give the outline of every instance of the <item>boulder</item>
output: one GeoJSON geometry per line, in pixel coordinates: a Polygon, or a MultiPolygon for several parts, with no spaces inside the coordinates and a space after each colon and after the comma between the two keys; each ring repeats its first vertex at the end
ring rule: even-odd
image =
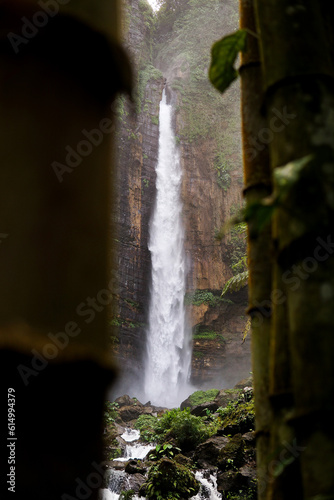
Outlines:
{"type": "Polygon", "coordinates": [[[141,487],[145,482],[146,479],[145,478],[142,474],[138,473],[134,473],[136,474],[132,474],[128,479],[129,483],[129,488],[135,492],[135,494],[138,494],[141,487]]]}
{"type": "Polygon", "coordinates": [[[244,460],[244,448],[245,444],[241,435],[242,434],[237,434],[232,437],[228,443],[220,450],[217,463],[220,470],[225,471],[238,468],[243,464],[244,460]]]}
{"type": "Polygon", "coordinates": [[[201,417],[206,415],[206,410],[208,410],[212,413],[216,412],[216,411],[219,407],[219,405],[214,401],[210,401],[212,402],[203,403],[192,408],[190,413],[193,415],[197,416],[201,416],[201,417]]]}
{"type": "Polygon", "coordinates": [[[255,446],[256,444],[256,436],[255,431],[252,431],[245,433],[242,437],[247,447],[255,446]]]}
{"type": "Polygon", "coordinates": [[[231,471],[219,472],[217,476],[217,491],[222,494],[225,499],[228,493],[230,497],[235,495],[239,498],[247,498],[247,500],[257,500],[256,474],[256,470],[254,467],[246,466],[237,471],[231,471]]]}
{"type": "Polygon", "coordinates": [[[115,402],[116,403],[118,404],[118,408],[121,408],[125,406],[139,405],[142,406],[142,404],[135,398],[130,398],[127,394],[116,399],[115,402]]]}
{"type": "Polygon", "coordinates": [[[223,408],[227,406],[229,402],[238,400],[240,396],[242,391],[239,389],[224,389],[226,390],[221,390],[215,400],[215,402],[218,406],[219,407],[223,407],[223,408]]]}
{"type": "Polygon", "coordinates": [[[180,406],[180,409],[183,410],[186,408],[192,408],[193,406],[190,400],[191,396],[191,394],[187,399],[182,402],[180,406]]]}
{"type": "Polygon", "coordinates": [[[225,436],[214,436],[197,446],[194,457],[197,462],[199,467],[204,469],[213,466],[217,466],[218,457],[222,449],[229,443],[229,439],[225,436]]]}
{"type": "Polygon", "coordinates": [[[108,461],[107,464],[110,468],[117,470],[125,470],[126,464],[127,463],[123,461],[111,460],[113,461],[108,461]]]}
{"type": "Polygon", "coordinates": [[[147,469],[138,464],[137,460],[130,460],[130,461],[126,463],[125,472],[129,474],[145,474],[147,469]]]}
{"type": "Polygon", "coordinates": [[[189,467],[193,466],[192,465],[192,460],[188,457],[187,457],[182,454],[179,454],[175,456],[175,462],[178,462],[176,463],[189,467]]]}
{"type": "Polygon", "coordinates": [[[244,475],[238,471],[227,471],[223,472],[219,472],[217,475],[217,488],[218,492],[222,494],[225,499],[225,493],[233,494],[242,491],[247,490],[249,486],[249,478],[244,475]]]}
{"type": "Polygon", "coordinates": [[[252,388],[253,384],[253,377],[251,376],[245,379],[244,379],[234,386],[235,389],[239,389],[243,390],[247,387],[248,387],[252,388]]]}
{"type": "Polygon", "coordinates": [[[138,419],[139,415],[143,414],[142,413],[142,407],[140,406],[124,406],[118,410],[118,415],[120,419],[124,422],[130,422],[130,421],[138,419]]]}

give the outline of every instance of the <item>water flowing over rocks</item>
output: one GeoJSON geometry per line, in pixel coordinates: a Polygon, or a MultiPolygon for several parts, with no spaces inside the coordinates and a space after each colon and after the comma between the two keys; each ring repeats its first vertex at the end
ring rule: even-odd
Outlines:
{"type": "MultiPolygon", "coordinates": [[[[217,424],[216,433],[196,446],[181,452],[172,433],[166,433],[164,444],[156,448],[154,443],[143,442],[141,437],[134,440],[140,434],[134,428],[137,421],[125,422],[121,420],[121,409],[134,407],[145,417],[160,418],[170,410],[142,404],[135,398],[124,396],[118,398],[119,403],[115,403],[117,424],[113,422],[106,425],[105,434],[111,433],[126,444],[122,451],[123,457],[113,461],[105,460],[106,471],[105,482],[109,489],[103,500],[108,500],[109,493],[114,495],[113,500],[119,498],[121,491],[133,490],[135,498],[155,498],[149,495],[149,485],[154,483],[156,477],[160,477],[159,484],[165,479],[164,493],[171,491],[172,477],[179,477],[180,488],[185,488],[182,498],[188,498],[186,489],[193,488],[189,497],[195,500],[216,500],[228,498],[230,494],[241,500],[256,500],[256,476],[254,414],[252,388],[252,378],[247,378],[234,387],[217,393],[213,403],[224,402],[214,414],[208,410],[213,401],[190,406],[192,414],[201,413],[205,405],[208,411],[206,416],[196,417],[210,425],[214,420],[217,424]],[[247,429],[247,432],[240,432],[240,429],[247,429]],[[150,407],[150,413],[145,412],[150,407]],[[139,455],[136,450],[140,450],[139,455]]],[[[107,458],[111,448],[106,445],[105,452],[107,458]]],[[[191,404],[191,396],[187,400],[191,404]]]]}

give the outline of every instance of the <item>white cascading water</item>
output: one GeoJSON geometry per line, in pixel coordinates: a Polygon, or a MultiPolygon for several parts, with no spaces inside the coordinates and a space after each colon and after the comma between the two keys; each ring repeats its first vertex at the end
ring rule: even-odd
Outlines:
{"type": "Polygon", "coordinates": [[[145,370],[145,395],[154,404],[169,407],[178,406],[192,391],[188,382],[190,373],[191,361],[191,330],[186,324],[184,302],[186,271],[186,263],[184,247],[184,230],[182,222],[181,184],[182,176],[179,154],[172,125],[172,106],[167,103],[165,90],[160,105],[159,154],[158,163],[156,169],[156,203],[153,217],[151,221],[149,246],[152,262],[152,283],[149,313],[149,326],[147,338],[147,357],[145,370]]]}
{"type": "MultiPolygon", "coordinates": [[[[124,470],[108,469],[105,474],[105,478],[108,488],[99,490],[99,500],[119,500],[121,491],[127,491],[131,489],[130,476],[124,470]]],[[[221,495],[217,490],[217,477],[206,470],[196,471],[195,477],[201,484],[200,489],[197,495],[190,498],[193,500],[221,500],[221,495]]],[[[133,445],[127,445],[125,450],[124,457],[115,459],[117,461],[128,461],[132,459],[144,459],[150,450],[154,449],[154,445],[142,445],[140,442],[133,445]]],[[[129,443],[134,443],[140,439],[140,432],[132,429],[126,429],[125,433],[121,436],[129,443]]],[[[135,494],[132,500],[145,500],[145,496],[140,498],[135,494]]]]}

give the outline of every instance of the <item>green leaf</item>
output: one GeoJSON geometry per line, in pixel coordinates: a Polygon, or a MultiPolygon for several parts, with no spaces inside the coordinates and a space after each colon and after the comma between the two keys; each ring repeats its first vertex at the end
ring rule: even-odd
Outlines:
{"type": "Polygon", "coordinates": [[[251,234],[253,234],[260,231],[271,221],[273,214],[278,207],[284,207],[284,202],[293,187],[296,186],[300,179],[304,168],[313,160],[313,155],[309,155],[291,162],[284,166],[275,168],[273,173],[274,179],[274,191],[272,195],[257,202],[248,205],[244,211],[244,220],[249,223],[252,222],[251,234]]]}
{"type": "Polygon", "coordinates": [[[278,205],[278,198],[269,197],[264,199],[259,202],[255,202],[250,204],[245,208],[244,213],[244,220],[249,223],[252,222],[251,235],[255,232],[260,232],[271,220],[272,216],[278,205]]]}
{"type": "Polygon", "coordinates": [[[274,183],[279,195],[281,200],[286,196],[291,189],[299,180],[302,172],[305,166],[308,165],[313,158],[313,155],[309,155],[299,159],[290,162],[285,166],[274,169],[274,183]]]}
{"type": "Polygon", "coordinates": [[[223,296],[228,292],[234,292],[238,291],[243,287],[247,285],[249,275],[248,270],[244,272],[232,277],[226,284],[222,292],[221,296],[223,296]]]}
{"type": "Polygon", "coordinates": [[[247,32],[244,30],[239,30],[232,34],[225,37],[219,41],[218,41],[212,46],[211,55],[212,56],[210,69],[209,70],[209,79],[216,89],[223,93],[238,76],[238,73],[234,66],[238,53],[245,50],[247,37],[247,32]]]}

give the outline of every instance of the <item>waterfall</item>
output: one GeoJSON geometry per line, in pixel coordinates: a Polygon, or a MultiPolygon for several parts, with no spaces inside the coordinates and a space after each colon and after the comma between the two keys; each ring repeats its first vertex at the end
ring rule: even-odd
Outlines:
{"type": "Polygon", "coordinates": [[[191,365],[191,331],[186,323],[184,302],[186,271],[186,264],[184,246],[184,230],[182,222],[181,186],[182,176],[179,154],[172,125],[172,106],[167,101],[165,89],[160,105],[159,125],[159,153],[156,171],[156,202],[153,216],[150,227],[149,249],[151,254],[152,264],[152,276],[151,293],[149,309],[149,325],[147,337],[147,357],[145,369],[145,390],[146,396],[154,404],[170,407],[179,405],[189,394],[191,390],[188,383],[191,365]]]}

